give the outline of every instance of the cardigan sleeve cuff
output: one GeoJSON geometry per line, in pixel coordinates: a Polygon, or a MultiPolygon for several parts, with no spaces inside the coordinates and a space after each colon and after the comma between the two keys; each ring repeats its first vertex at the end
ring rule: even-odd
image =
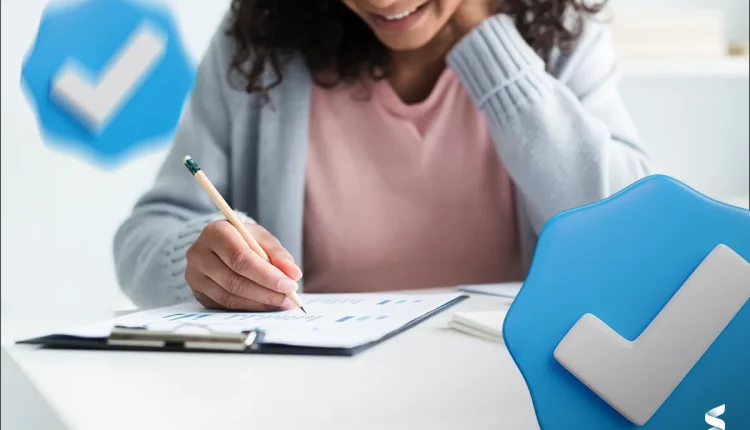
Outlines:
{"type": "MultiPolygon", "coordinates": [[[[168,253],[173,255],[173,257],[180,257],[184,258],[186,251],[199,236],[205,227],[212,222],[226,219],[222,212],[215,212],[198,217],[185,224],[176,232],[176,236],[169,249],[168,253]]],[[[235,210],[235,212],[242,222],[249,224],[256,224],[254,220],[241,212],[235,210]]]]}
{"type": "Polygon", "coordinates": [[[512,18],[506,15],[496,15],[489,18],[465,36],[452,48],[447,57],[447,62],[463,82],[470,95],[480,108],[492,97],[501,92],[502,103],[507,108],[511,108],[541,93],[549,85],[545,81],[544,61],[538,56],[522,37],[516,28],[512,18]]]}

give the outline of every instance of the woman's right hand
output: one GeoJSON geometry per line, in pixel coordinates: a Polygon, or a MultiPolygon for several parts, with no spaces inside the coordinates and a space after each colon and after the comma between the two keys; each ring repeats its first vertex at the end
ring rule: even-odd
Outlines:
{"type": "Polygon", "coordinates": [[[187,263],[185,278],[198,302],[210,309],[224,309],[248,311],[273,311],[285,309],[292,309],[296,307],[285,295],[298,289],[297,281],[302,277],[302,273],[289,252],[285,250],[277,239],[261,226],[256,224],[245,224],[249,231],[269,256],[270,263],[251,250],[236,228],[226,220],[220,220],[207,225],[196,240],[187,251],[187,263]]]}

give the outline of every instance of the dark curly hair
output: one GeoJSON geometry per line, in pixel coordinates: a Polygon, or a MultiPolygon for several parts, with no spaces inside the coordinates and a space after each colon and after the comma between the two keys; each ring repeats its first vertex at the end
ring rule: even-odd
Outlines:
{"type": "MultiPolygon", "coordinates": [[[[331,86],[343,81],[355,80],[365,74],[375,79],[388,77],[388,51],[362,19],[346,7],[341,0],[232,0],[230,21],[227,35],[233,39],[236,48],[228,72],[238,74],[242,79],[244,91],[257,92],[267,95],[267,91],[283,82],[281,63],[292,54],[300,54],[318,84],[331,86]],[[264,87],[262,77],[269,64],[275,79],[264,87]]],[[[601,11],[607,0],[588,5],[584,0],[499,0],[498,12],[512,16],[521,35],[548,65],[554,47],[566,52],[572,50],[581,31],[584,19],[601,11]]]]}

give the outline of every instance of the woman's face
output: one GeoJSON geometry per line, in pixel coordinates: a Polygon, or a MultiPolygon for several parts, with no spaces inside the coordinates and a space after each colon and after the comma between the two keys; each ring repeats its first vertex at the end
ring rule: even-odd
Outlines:
{"type": "Polygon", "coordinates": [[[428,44],[446,25],[464,0],[342,0],[344,4],[363,19],[373,31],[382,43],[394,51],[412,50],[421,48],[428,44]]]}

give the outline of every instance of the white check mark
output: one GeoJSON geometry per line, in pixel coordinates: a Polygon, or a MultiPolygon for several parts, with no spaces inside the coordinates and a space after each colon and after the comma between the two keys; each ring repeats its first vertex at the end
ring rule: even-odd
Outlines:
{"type": "Polygon", "coordinates": [[[150,72],[160,61],[166,51],[167,37],[155,26],[145,21],[136,28],[100,74],[99,79],[93,79],[90,73],[72,59],[68,60],[52,81],[51,94],[56,101],[73,112],[95,133],[100,133],[125,102],[129,100],[133,93],[148,76],[150,72]]]}
{"type": "Polygon", "coordinates": [[[630,343],[591,313],[584,315],[565,336],[554,351],[555,359],[588,387],[631,422],[639,426],[645,424],[660,407],[739,311],[750,298],[750,264],[728,247],[720,244],[710,253],[638,338],[630,343]]]}

